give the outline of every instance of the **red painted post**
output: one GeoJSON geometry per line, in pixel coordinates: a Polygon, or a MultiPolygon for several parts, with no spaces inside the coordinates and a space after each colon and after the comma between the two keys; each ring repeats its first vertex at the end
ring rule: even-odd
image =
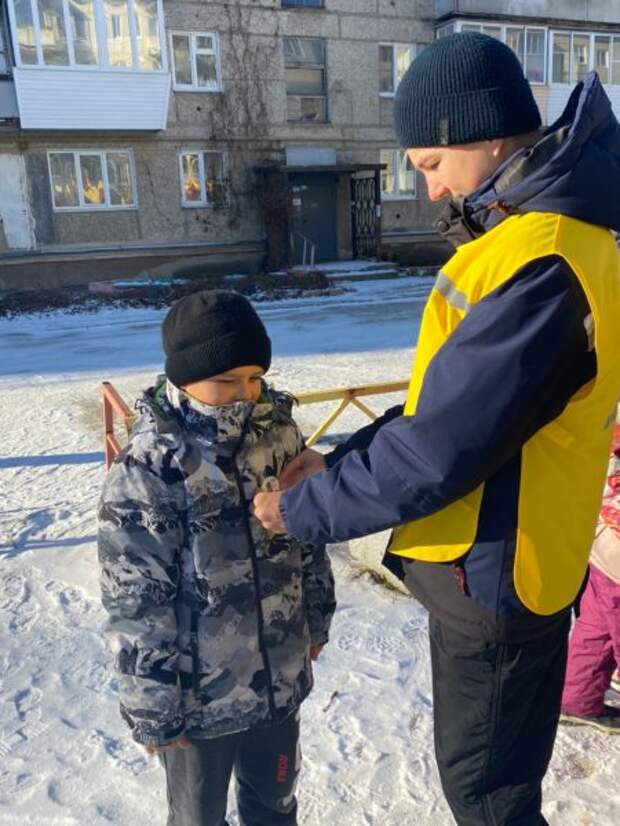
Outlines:
{"type": "Polygon", "coordinates": [[[128,435],[130,430],[130,420],[132,415],[129,408],[110,382],[102,382],[102,407],[104,438],[105,466],[108,470],[121,447],[114,433],[114,421],[115,415],[123,421],[128,435]]]}

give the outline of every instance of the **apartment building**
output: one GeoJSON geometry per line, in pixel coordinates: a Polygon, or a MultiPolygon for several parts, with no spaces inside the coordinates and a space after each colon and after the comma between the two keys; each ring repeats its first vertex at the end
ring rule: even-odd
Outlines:
{"type": "Polygon", "coordinates": [[[457,31],[482,31],[509,43],[521,60],[547,124],[560,114],[574,85],[594,68],[620,113],[620,3],[597,0],[239,0],[0,0],[0,289],[43,286],[152,273],[248,271],[297,263],[313,254],[316,261],[380,254],[423,263],[437,252],[432,226],[437,211],[395,140],[392,124],[393,99],[398,82],[416,54],[435,38],[457,31]]]}
{"type": "Polygon", "coordinates": [[[395,86],[417,51],[434,38],[431,0],[253,0],[0,0],[0,289],[46,285],[132,275],[144,271],[159,273],[248,270],[297,262],[312,249],[317,261],[374,254],[380,241],[428,233],[434,213],[395,139],[391,114],[395,86]]]}

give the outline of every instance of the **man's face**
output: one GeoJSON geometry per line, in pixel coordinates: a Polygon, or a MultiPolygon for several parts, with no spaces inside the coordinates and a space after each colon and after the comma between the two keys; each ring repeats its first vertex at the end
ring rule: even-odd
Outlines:
{"type": "Polygon", "coordinates": [[[434,202],[447,197],[457,198],[467,196],[478,188],[481,183],[493,173],[501,163],[503,143],[500,139],[453,146],[412,149],[407,150],[410,161],[425,177],[429,199],[434,202]]]}

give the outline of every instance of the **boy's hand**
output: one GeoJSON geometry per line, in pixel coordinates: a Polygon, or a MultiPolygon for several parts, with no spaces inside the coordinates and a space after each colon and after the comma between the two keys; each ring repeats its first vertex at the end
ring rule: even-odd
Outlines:
{"type": "Polygon", "coordinates": [[[251,509],[253,514],[262,524],[265,529],[271,533],[276,534],[282,534],[286,533],[286,527],[281,517],[279,508],[281,493],[277,492],[269,493],[257,492],[254,497],[253,504],[251,509]]]}
{"type": "Polygon", "coordinates": [[[318,659],[323,648],[323,644],[311,644],[310,649],[310,657],[313,662],[318,659]]]}
{"type": "Polygon", "coordinates": [[[157,754],[172,751],[178,748],[185,750],[191,748],[191,742],[185,737],[180,735],[180,737],[168,744],[161,746],[154,746],[150,745],[144,747],[148,754],[157,754]]]}
{"type": "Polygon", "coordinates": [[[303,451],[298,456],[285,466],[279,478],[281,489],[285,490],[294,486],[300,482],[305,478],[326,469],[324,456],[319,452],[308,448],[303,451]]]}

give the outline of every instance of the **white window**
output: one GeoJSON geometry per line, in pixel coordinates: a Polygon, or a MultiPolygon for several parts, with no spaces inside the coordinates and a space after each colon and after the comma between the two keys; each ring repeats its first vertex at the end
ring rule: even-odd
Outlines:
{"type": "Polygon", "coordinates": [[[0,75],[8,74],[10,71],[11,60],[10,62],[7,46],[7,41],[5,38],[5,29],[4,10],[0,2],[0,75]]]}
{"type": "Polygon", "coordinates": [[[220,206],[225,205],[226,201],[224,166],[224,158],[222,152],[210,151],[187,150],[181,153],[179,157],[182,204],[185,207],[195,207],[220,206]]]}
{"type": "Polygon", "coordinates": [[[602,33],[572,32],[553,31],[552,38],[551,83],[574,85],[583,79],[589,71],[595,70],[604,84],[620,85],[620,37],[602,33]]]}
{"type": "Polygon", "coordinates": [[[202,33],[172,32],[170,37],[173,72],[173,89],[178,90],[185,90],[209,92],[216,92],[222,90],[221,79],[218,36],[214,33],[202,33]]]}
{"type": "Polygon", "coordinates": [[[416,198],[416,174],[405,149],[388,149],[380,151],[380,164],[386,164],[386,169],[381,170],[381,184],[382,198],[386,200],[402,200],[416,198]]]}
{"type": "MultiPolygon", "coordinates": [[[[546,32],[544,28],[518,26],[484,22],[476,23],[468,23],[457,21],[453,24],[459,32],[479,32],[495,38],[509,45],[517,55],[523,67],[524,73],[529,82],[533,84],[545,84],[546,48],[546,32]]],[[[442,36],[439,29],[436,37],[442,36]]]]}
{"type": "Polygon", "coordinates": [[[48,151],[49,174],[54,207],[55,211],[83,211],[116,210],[136,207],[136,190],[132,154],[126,150],[81,150],[79,151],[48,151]]]}
{"type": "Polygon", "coordinates": [[[292,121],[312,121],[321,122],[327,120],[327,96],[325,40],[317,38],[284,37],[283,42],[287,99],[287,120],[292,121]]]}
{"type": "Polygon", "coordinates": [[[379,89],[380,95],[390,97],[394,95],[401,80],[417,53],[417,47],[413,44],[379,44],[379,89]]]}
{"type": "Polygon", "coordinates": [[[139,71],[164,71],[166,67],[162,45],[163,19],[162,0],[7,0],[14,39],[17,66],[81,67],[116,68],[139,71]]]}
{"type": "Polygon", "coordinates": [[[456,31],[456,24],[447,24],[437,29],[436,34],[437,39],[454,34],[456,31]]]}

